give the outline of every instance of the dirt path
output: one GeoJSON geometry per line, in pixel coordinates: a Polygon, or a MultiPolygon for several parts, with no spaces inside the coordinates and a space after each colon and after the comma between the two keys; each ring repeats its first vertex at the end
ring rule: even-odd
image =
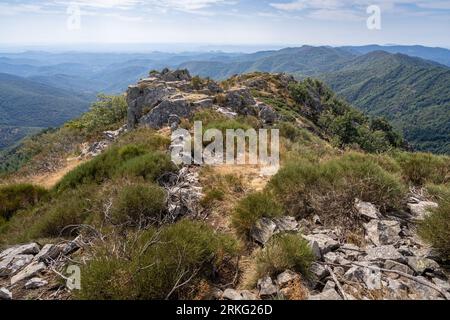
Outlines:
{"type": "Polygon", "coordinates": [[[84,161],[77,158],[71,158],[66,160],[65,166],[61,168],[56,171],[52,172],[29,177],[25,180],[20,182],[29,183],[43,187],[47,189],[51,189],[53,187],[68,173],[84,162],[84,161]]]}

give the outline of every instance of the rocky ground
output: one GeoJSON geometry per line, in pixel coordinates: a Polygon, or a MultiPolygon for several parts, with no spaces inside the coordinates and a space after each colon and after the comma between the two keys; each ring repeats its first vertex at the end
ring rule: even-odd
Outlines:
{"type": "MultiPolygon", "coordinates": [[[[254,243],[263,248],[276,233],[300,233],[308,242],[316,257],[311,269],[311,276],[306,278],[288,269],[274,278],[267,277],[258,280],[256,287],[245,290],[235,287],[214,290],[214,299],[247,300],[280,298],[298,300],[411,299],[415,300],[434,299],[450,299],[450,284],[448,275],[440,265],[432,250],[418,238],[414,226],[416,221],[422,219],[428,214],[428,210],[438,205],[413,191],[405,204],[405,210],[383,216],[374,205],[355,199],[354,207],[359,219],[364,220],[364,237],[358,241],[350,241],[341,227],[329,228],[323,226],[320,217],[297,221],[293,216],[276,219],[263,219],[257,222],[251,233],[254,243]]],[[[157,129],[169,126],[173,130],[179,127],[182,118],[188,117],[197,110],[204,108],[212,108],[233,119],[237,114],[258,116],[266,123],[273,123],[279,117],[272,108],[254,99],[246,87],[232,88],[224,90],[212,81],[207,81],[198,88],[194,88],[192,79],[187,72],[166,70],[129,87],[127,95],[129,109],[127,126],[114,131],[105,132],[103,140],[83,146],[80,158],[87,159],[99,155],[126,131],[142,125],[157,129]],[[222,99],[219,107],[218,98],[222,99]]],[[[90,244],[80,236],[72,241],[50,244],[29,243],[10,247],[0,253],[0,299],[68,299],[72,295],[66,286],[67,277],[66,270],[76,254],[78,260],[83,258],[83,247],[90,244]]],[[[207,220],[202,214],[199,202],[203,194],[198,172],[200,168],[195,166],[181,167],[179,174],[164,178],[162,183],[168,194],[168,222],[172,222],[183,216],[207,220]]],[[[281,80],[289,82],[289,76],[280,76],[281,80]]],[[[265,84],[251,83],[256,86],[265,84]]]]}

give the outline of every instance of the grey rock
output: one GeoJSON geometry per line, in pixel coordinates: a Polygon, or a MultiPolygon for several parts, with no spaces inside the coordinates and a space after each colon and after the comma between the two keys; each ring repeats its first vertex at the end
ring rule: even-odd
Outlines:
{"type": "Polygon", "coordinates": [[[414,271],[409,267],[407,265],[394,261],[390,260],[386,260],[384,264],[384,268],[389,270],[393,270],[408,274],[410,275],[414,275],[414,271]]]}
{"type": "Polygon", "coordinates": [[[60,245],[46,244],[41,250],[34,258],[35,261],[42,262],[48,262],[49,260],[56,259],[64,249],[64,245],[60,245]]]}
{"type": "Polygon", "coordinates": [[[278,116],[274,109],[271,107],[264,104],[260,104],[258,105],[259,111],[259,118],[261,118],[264,122],[266,124],[272,124],[277,121],[278,117],[278,116]]]}
{"type": "Polygon", "coordinates": [[[322,291],[323,292],[329,291],[330,290],[334,290],[336,289],[336,285],[334,281],[328,280],[330,281],[327,281],[322,291]]]}
{"type": "Polygon", "coordinates": [[[330,264],[349,265],[351,262],[344,257],[343,255],[336,252],[329,252],[323,256],[323,260],[327,263],[330,264]]]}
{"type": "Polygon", "coordinates": [[[327,276],[329,275],[329,273],[324,266],[318,263],[312,263],[310,269],[310,271],[319,281],[323,279],[327,276]]]}
{"type": "Polygon", "coordinates": [[[273,219],[273,221],[277,227],[276,232],[281,232],[298,231],[299,229],[299,225],[295,218],[293,217],[287,216],[283,216],[285,217],[277,218],[273,219]]]}
{"type": "Polygon", "coordinates": [[[167,68],[166,68],[162,70],[160,74],[155,74],[156,77],[163,81],[169,82],[180,81],[191,81],[192,79],[191,75],[187,69],[183,69],[177,70],[172,71],[167,68]]]}
{"type": "Polygon", "coordinates": [[[32,277],[45,270],[46,268],[45,264],[43,263],[34,262],[30,264],[17,274],[11,278],[11,285],[13,285],[21,281],[32,277]]]}
{"type": "Polygon", "coordinates": [[[381,245],[385,245],[394,244],[398,242],[401,239],[399,233],[400,235],[401,230],[400,223],[397,221],[381,220],[378,227],[379,233],[379,241],[381,245]]]}
{"type": "Polygon", "coordinates": [[[15,255],[9,259],[5,259],[5,260],[1,262],[6,262],[8,263],[0,264],[0,277],[4,277],[11,276],[18,272],[32,261],[34,256],[32,255],[15,255]]]}
{"type": "MultiPolygon", "coordinates": [[[[430,287],[413,280],[403,278],[404,279],[399,280],[408,287],[409,298],[415,300],[432,300],[443,299],[442,295],[436,290],[430,287]]],[[[425,278],[419,275],[416,279],[429,283],[433,286],[433,283],[431,283],[425,278]]]]}
{"type": "Polygon", "coordinates": [[[224,106],[239,114],[244,115],[250,115],[257,116],[258,114],[256,107],[256,102],[247,88],[241,88],[237,89],[233,89],[229,90],[226,94],[226,101],[224,106]]]}
{"type": "Polygon", "coordinates": [[[263,219],[258,220],[255,225],[252,229],[250,234],[251,234],[252,239],[261,244],[264,245],[267,243],[274,234],[277,227],[275,223],[270,219],[266,218],[261,218],[263,219]]]}
{"type": "Polygon", "coordinates": [[[355,203],[355,207],[359,214],[360,215],[368,219],[379,219],[380,216],[381,218],[381,214],[374,204],[373,206],[373,204],[366,202],[364,202],[356,198],[355,203]]]}
{"type": "Polygon", "coordinates": [[[418,274],[421,275],[428,271],[434,272],[439,270],[440,268],[439,264],[431,259],[415,257],[408,257],[407,260],[408,266],[418,274]]]}
{"type": "Polygon", "coordinates": [[[317,243],[320,250],[322,256],[330,252],[339,248],[339,242],[324,234],[316,234],[312,235],[305,235],[303,236],[310,244],[315,242],[317,243]]]}
{"type": "Polygon", "coordinates": [[[367,255],[367,256],[363,259],[367,261],[386,260],[402,261],[405,259],[404,258],[393,245],[384,245],[386,246],[373,247],[366,249],[367,255]]]}
{"type": "Polygon", "coordinates": [[[213,107],[213,99],[209,98],[207,98],[205,99],[199,100],[192,103],[192,105],[196,108],[209,108],[213,107]]]}
{"type": "Polygon", "coordinates": [[[5,250],[1,253],[0,254],[0,260],[1,260],[9,256],[9,257],[17,255],[33,255],[37,254],[40,250],[39,245],[35,243],[31,243],[29,244],[22,245],[18,246],[15,246],[5,250]]]}
{"type": "Polygon", "coordinates": [[[379,232],[378,228],[379,224],[378,220],[371,220],[371,221],[365,224],[364,225],[365,231],[365,235],[366,239],[376,246],[379,246],[380,244],[379,236],[379,232]]]}
{"type": "Polygon", "coordinates": [[[342,300],[341,296],[333,289],[326,291],[319,294],[310,296],[309,299],[310,300],[342,300]]]}
{"type": "Polygon", "coordinates": [[[400,223],[396,221],[388,220],[371,220],[370,222],[364,225],[366,232],[366,238],[372,242],[375,246],[394,244],[398,242],[401,239],[399,235],[401,231],[400,223]]]}
{"type": "Polygon", "coordinates": [[[137,125],[139,121],[144,115],[144,113],[150,111],[164,100],[176,93],[176,89],[169,87],[163,83],[157,84],[152,84],[146,87],[142,87],[142,85],[129,86],[127,93],[128,115],[128,129],[133,129],[137,125]]]}
{"type": "Polygon", "coordinates": [[[30,290],[33,289],[37,289],[47,285],[48,283],[47,281],[37,277],[35,278],[33,278],[26,282],[25,287],[25,288],[30,290]]]}
{"type": "Polygon", "coordinates": [[[297,279],[299,279],[299,275],[294,272],[290,271],[291,270],[286,270],[286,271],[282,273],[277,276],[277,281],[276,281],[279,287],[282,288],[284,287],[293,281],[297,279]]]}
{"type": "Polygon", "coordinates": [[[258,288],[260,297],[268,297],[273,296],[277,294],[277,288],[270,277],[265,277],[265,278],[258,280],[257,286],[258,288]]]}
{"type": "Polygon", "coordinates": [[[145,126],[156,129],[163,127],[161,126],[169,125],[169,120],[170,116],[175,115],[181,118],[185,118],[189,117],[193,109],[190,106],[186,99],[181,98],[179,99],[168,99],[163,101],[149,112],[148,114],[139,119],[139,123],[145,126]]]}
{"type": "Polygon", "coordinates": [[[12,293],[8,290],[5,288],[0,288],[0,300],[12,300],[12,293]]]}
{"type": "Polygon", "coordinates": [[[230,289],[226,289],[223,294],[222,298],[226,300],[240,301],[241,300],[257,300],[257,296],[253,293],[247,290],[237,291],[239,290],[230,289]]]}
{"type": "Polygon", "coordinates": [[[445,291],[449,291],[450,293],[450,283],[441,279],[437,278],[433,278],[432,281],[434,284],[440,288],[445,291]]]}
{"type": "Polygon", "coordinates": [[[354,266],[345,273],[344,277],[347,281],[356,282],[363,282],[369,290],[377,290],[382,288],[381,280],[381,272],[377,270],[370,268],[365,268],[357,266],[354,266]]]}
{"type": "Polygon", "coordinates": [[[410,203],[407,205],[411,213],[415,218],[417,220],[423,220],[430,214],[430,210],[434,209],[438,207],[438,204],[434,202],[424,201],[420,201],[422,202],[414,203],[410,203]]]}

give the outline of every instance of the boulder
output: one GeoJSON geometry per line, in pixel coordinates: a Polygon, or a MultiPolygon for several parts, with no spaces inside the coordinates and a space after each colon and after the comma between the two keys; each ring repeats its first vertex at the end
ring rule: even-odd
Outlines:
{"type": "Polygon", "coordinates": [[[277,121],[278,117],[277,113],[275,111],[273,108],[264,104],[258,104],[259,114],[259,118],[263,120],[265,124],[272,124],[277,121]]]}
{"type": "Polygon", "coordinates": [[[424,274],[427,271],[432,272],[439,271],[440,267],[438,263],[432,260],[427,258],[413,257],[408,257],[407,260],[408,266],[416,273],[420,275],[424,274]]]}
{"type": "Polygon", "coordinates": [[[344,257],[343,254],[341,254],[337,252],[329,252],[323,256],[323,260],[327,263],[330,264],[349,265],[351,262],[344,257]]]}
{"type": "Polygon", "coordinates": [[[334,281],[328,280],[330,281],[327,281],[322,291],[323,292],[325,292],[329,290],[335,290],[336,288],[336,283],[334,281]]]}
{"type": "Polygon", "coordinates": [[[169,125],[169,118],[174,115],[176,115],[181,118],[186,118],[190,116],[192,109],[186,99],[182,98],[177,99],[169,99],[162,101],[159,105],[154,108],[146,115],[142,117],[139,121],[140,124],[154,129],[158,129],[165,125],[169,125]]]}
{"type": "Polygon", "coordinates": [[[9,256],[22,255],[34,255],[38,253],[39,253],[40,249],[38,244],[34,243],[30,243],[30,244],[21,245],[19,246],[15,246],[5,250],[1,253],[0,254],[0,260],[1,260],[9,256]]]}
{"type": "Polygon", "coordinates": [[[250,234],[253,240],[263,245],[267,243],[273,235],[283,232],[298,231],[298,224],[294,217],[284,216],[286,217],[277,218],[275,219],[263,218],[257,221],[251,231],[250,234]]]}
{"type": "Polygon", "coordinates": [[[318,248],[319,246],[321,256],[322,256],[330,252],[339,248],[339,242],[338,242],[332,238],[324,234],[315,234],[311,235],[304,235],[303,238],[307,240],[313,248],[315,245],[312,243],[317,243],[318,248]]]}
{"type": "Polygon", "coordinates": [[[238,291],[240,290],[230,289],[226,289],[223,294],[222,298],[226,300],[231,300],[235,301],[244,300],[257,300],[257,296],[253,293],[250,291],[246,290],[238,291]]]}
{"type": "Polygon", "coordinates": [[[450,292],[450,283],[441,279],[437,278],[433,278],[432,281],[436,286],[440,288],[444,291],[446,291],[450,292]]]}
{"type": "Polygon", "coordinates": [[[272,219],[275,224],[277,229],[276,230],[277,234],[279,232],[283,232],[298,231],[299,229],[299,225],[295,218],[293,217],[287,216],[283,216],[283,217],[272,219]]]}
{"type": "Polygon", "coordinates": [[[386,260],[384,264],[384,269],[399,271],[400,272],[411,275],[414,275],[414,271],[409,267],[407,265],[391,260],[386,260]]]}
{"type": "Polygon", "coordinates": [[[5,288],[0,288],[0,300],[12,300],[12,293],[8,290],[5,288]]]}
{"type": "Polygon", "coordinates": [[[25,288],[30,290],[33,289],[37,289],[47,285],[48,283],[47,281],[37,277],[35,278],[33,278],[26,282],[25,287],[25,288]]]}
{"type": "Polygon", "coordinates": [[[277,294],[278,291],[271,278],[272,277],[265,277],[265,278],[258,280],[257,287],[259,291],[259,296],[263,298],[271,297],[277,294]]]}
{"type": "Polygon", "coordinates": [[[293,281],[300,278],[298,274],[289,270],[286,270],[286,271],[278,275],[276,283],[277,283],[280,288],[282,288],[286,286],[293,281]]]}
{"type": "Polygon", "coordinates": [[[144,113],[150,111],[164,100],[176,93],[176,89],[169,87],[166,84],[160,83],[144,87],[141,85],[137,85],[129,86],[127,93],[128,115],[128,129],[133,129],[138,123],[141,117],[144,116],[144,113]]]}
{"type": "Polygon", "coordinates": [[[344,277],[347,281],[354,282],[363,282],[367,288],[367,289],[372,290],[378,290],[382,288],[381,277],[381,272],[377,270],[371,268],[367,268],[356,266],[354,266],[345,273],[344,277]]]}
{"type": "Polygon", "coordinates": [[[317,279],[319,281],[323,279],[329,275],[329,273],[326,268],[322,265],[318,263],[312,263],[310,269],[311,274],[313,274],[317,279]]]}
{"type": "Polygon", "coordinates": [[[166,68],[159,73],[154,75],[161,80],[166,82],[185,81],[191,81],[192,79],[191,75],[187,69],[182,69],[171,71],[170,69],[166,68]]]}
{"type": "Polygon", "coordinates": [[[375,246],[394,244],[398,242],[401,238],[400,237],[401,228],[399,222],[391,220],[372,220],[364,225],[366,232],[366,239],[373,243],[375,246]]]}
{"type": "Polygon", "coordinates": [[[11,285],[13,285],[21,281],[32,277],[45,270],[46,268],[45,264],[43,263],[34,262],[30,264],[17,274],[11,278],[11,285]]]}
{"type": "Polygon", "coordinates": [[[32,261],[34,256],[32,255],[24,255],[20,254],[22,255],[16,255],[8,259],[3,260],[0,266],[0,277],[4,277],[11,276],[18,272],[32,261]]]}
{"type": "Polygon", "coordinates": [[[368,261],[385,260],[404,261],[404,258],[399,252],[393,245],[384,245],[386,246],[373,247],[369,248],[366,250],[367,254],[364,258],[364,260],[368,261]]]}
{"type": "Polygon", "coordinates": [[[261,244],[264,245],[267,243],[274,234],[277,227],[275,223],[270,219],[266,218],[261,218],[263,219],[258,220],[255,225],[252,229],[250,234],[251,234],[252,239],[261,244]]]}
{"type": "Polygon", "coordinates": [[[438,204],[434,202],[425,201],[421,201],[417,203],[410,203],[407,205],[411,213],[415,218],[417,220],[423,220],[430,214],[430,210],[434,209],[438,207],[438,204]]]}
{"type": "Polygon", "coordinates": [[[366,202],[364,202],[356,198],[355,203],[355,208],[360,216],[361,216],[367,219],[379,219],[381,216],[381,214],[374,204],[373,206],[373,204],[366,202]]]}
{"type": "Polygon", "coordinates": [[[198,108],[212,108],[213,106],[213,99],[209,98],[204,98],[206,99],[199,100],[192,103],[193,107],[198,108]]]}
{"type": "Polygon", "coordinates": [[[326,291],[319,294],[310,296],[309,299],[310,300],[342,300],[342,298],[337,292],[335,289],[331,289],[331,290],[326,291]]]}
{"type": "Polygon", "coordinates": [[[225,105],[224,106],[239,114],[244,115],[250,115],[257,116],[258,114],[255,106],[256,102],[250,92],[247,88],[239,88],[237,89],[232,89],[227,92],[226,93],[225,105]]]}

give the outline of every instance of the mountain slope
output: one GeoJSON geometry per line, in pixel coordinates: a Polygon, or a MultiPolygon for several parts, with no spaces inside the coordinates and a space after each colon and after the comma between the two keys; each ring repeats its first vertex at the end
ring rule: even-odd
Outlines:
{"type": "Polygon", "coordinates": [[[450,67],[450,50],[443,48],[434,48],[416,45],[417,46],[402,46],[396,45],[388,46],[370,45],[365,46],[361,46],[343,47],[343,48],[359,54],[366,54],[375,51],[383,51],[395,54],[399,53],[420,58],[437,62],[445,65],[450,67]]]}
{"type": "Polygon", "coordinates": [[[335,69],[341,65],[355,57],[355,54],[343,49],[328,47],[318,47],[305,46],[298,48],[288,48],[277,51],[268,51],[245,55],[237,57],[225,62],[220,61],[194,61],[183,63],[178,67],[189,69],[191,73],[206,77],[210,77],[216,79],[224,79],[236,74],[246,73],[255,71],[270,72],[279,72],[300,73],[303,75],[311,75],[335,69]]]}
{"type": "Polygon", "coordinates": [[[80,96],[73,93],[35,82],[26,79],[5,74],[0,74],[0,125],[35,127],[41,127],[58,126],[64,123],[64,122],[77,116],[88,109],[89,105],[88,97],[84,96],[80,96]]]}
{"type": "Polygon", "coordinates": [[[374,52],[356,58],[338,71],[320,75],[336,92],[351,102],[356,106],[369,114],[379,116],[385,116],[404,132],[406,138],[419,150],[426,150],[441,153],[450,153],[450,69],[438,64],[400,54],[393,55],[385,52],[374,52]]]}

